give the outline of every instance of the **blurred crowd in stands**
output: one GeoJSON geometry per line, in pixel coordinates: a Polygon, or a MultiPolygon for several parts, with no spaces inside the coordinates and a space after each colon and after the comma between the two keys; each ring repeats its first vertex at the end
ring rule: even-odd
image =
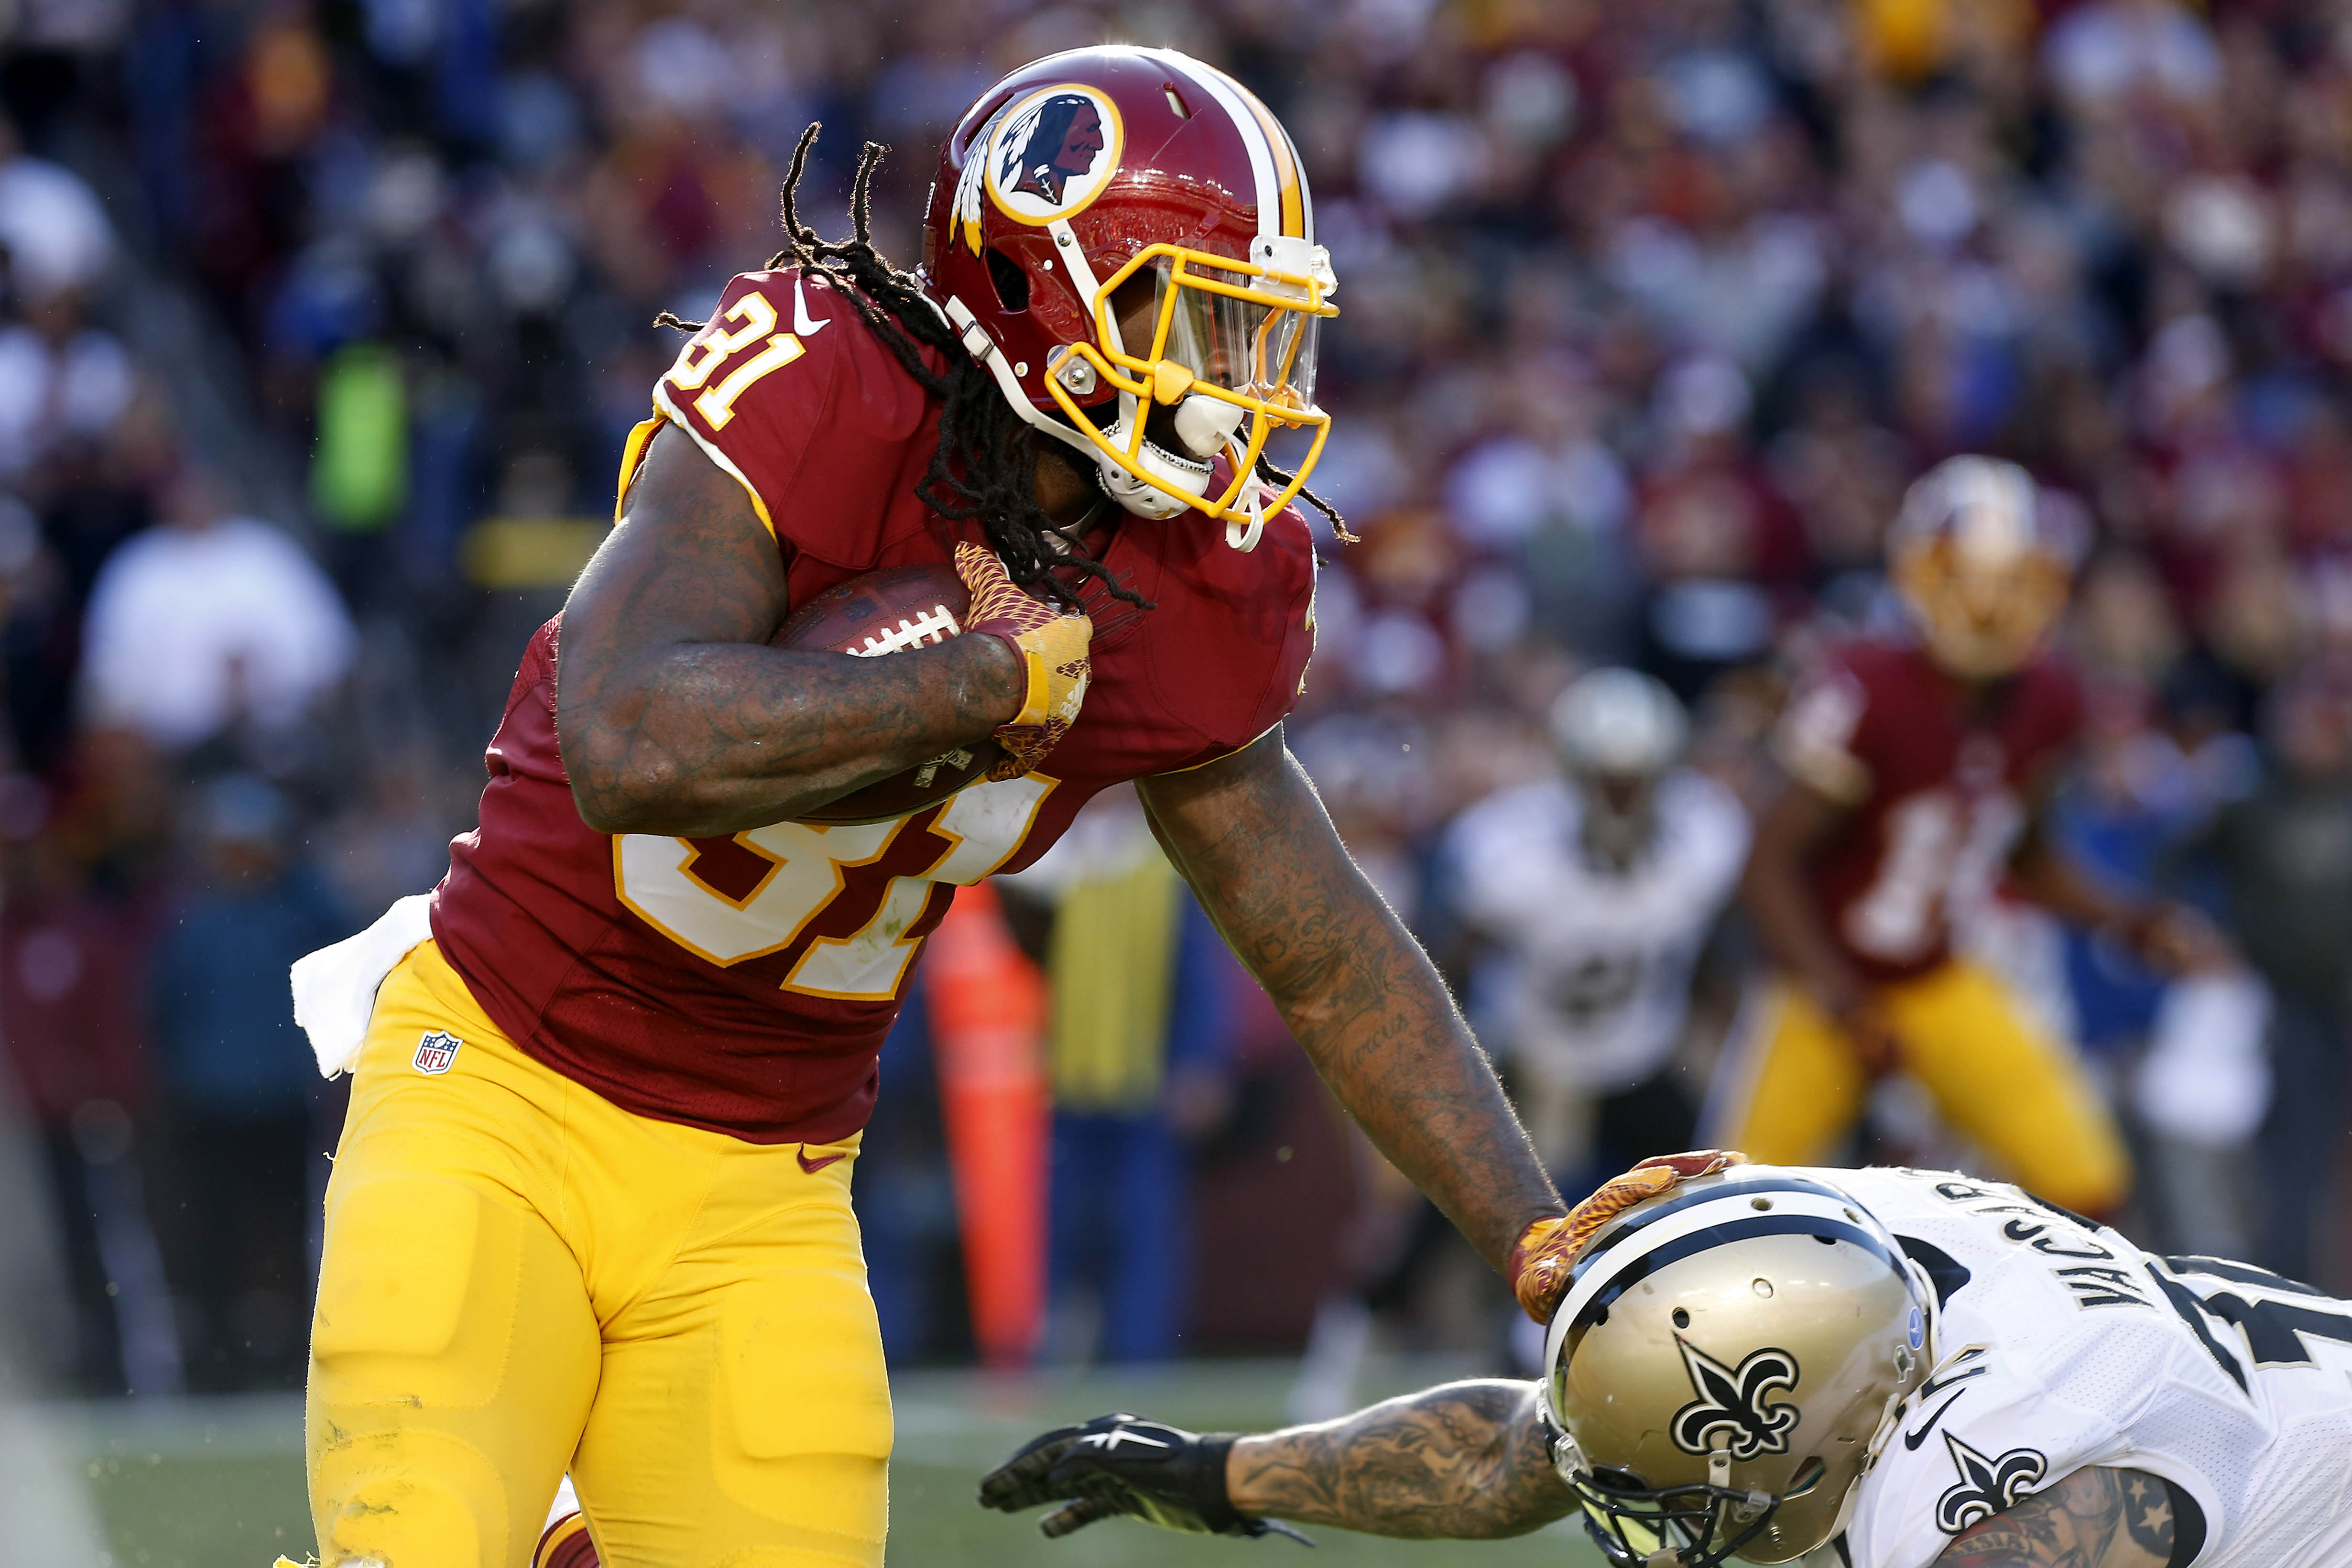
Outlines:
{"type": "MultiPolygon", "coordinates": [[[[316,1196],[340,1111],[288,1014],[286,963],[437,879],[522,644],[595,542],[625,436],[677,347],[656,312],[701,319],[724,279],[774,249],[780,169],[805,123],[826,125],[801,209],[830,233],[861,140],[893,145],[875,202],[880,247],[911,266],[938,141],[980,89],[1024,58],[1107,38],[1177,46],[1233,70],[1293,130],[1342,285],[1320,374],[1335,428],[1315,480],[1363,538],[1325,552],[1316,662],[1290,738],[1380,888],[1426,934],[1450,930],[1435,847],[1462,808],[1550,767],[1542,715],[1578,668],[1622,662],[1655,673],[1691,708],[1693,759],[1752,806],[1772,786],[1759,742],[1809,650],[1888,615],[1878,545],[1907,482],[1948,454],[1998,452],[2078,499],[2096,530],[2063,640],[2092,688],[2092,731],[2064,805],[2074,847],[2117,879],[2162,879],[2206,903],[2271,990],[2272,1117],[2321,1153],[2295,1184],[2249,1174],[2262,1108],[2143,1131],[2145,1226],[2352,1287],[2341,1206],[2352,1020],[2352,3],[2329,0],[1215,0],[1117,5],[965,0],[26,0],[0,8],[0,1008],[16,1111],[38,1133],[61,1264],[54,1361],[89,1391],[280,1386],[299,1379],[316,1196]],[[2284,1206],[2319,1217],[2299,1257],[2267,1242],[2284,1206]]],[[[1108,1020],[1075,1044],[1055,1026],[1055,1355],[1297,1344],[1319,1292],[1400,1245],[1399,1206],[1142,841],[1107,821],[1077,871],[1006,895],[1010,911],[1097,901],[1036,952],[1099,973],[1112,950],[1159,953],[1140,993],[1055,999],[1108,1020]]],[[[919,1010],[893,1048],[859,1185],[892,1352],[903,1360],[965,1353],[953,1211],[919,1010]]],[[[1994,932],[2128,1104],[2158,989],[2110,952],[2019,920],[1994,932]]],[[[1862,1150],[1933,1148],[1892,1088],[1862,1150]]],[[[1702,1086],[1730,1003],[1694,1010],[1686,1072],[1702,1086]]],[[[1727,997],[1749,957],[1734,922],[1701,972],[1727,997]]],[[[1402,1331],[1443,1338],[1442,1301],[1402,1331]]]]}

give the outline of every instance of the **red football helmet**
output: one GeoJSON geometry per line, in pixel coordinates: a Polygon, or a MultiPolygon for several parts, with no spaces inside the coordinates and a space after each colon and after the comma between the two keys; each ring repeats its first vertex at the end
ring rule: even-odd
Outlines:
{"type": "Polygon", "coordinates": [[[1016,71],[979,98],[946,142],[929,206],[922,276],[930,293],[1023,418],[1095,459],[1111,497],[1134,514],[1168,519],[1190,507],[1226,521],[1229,542],[1253,549],[1267,518],[1290,502],[1321,451],[1328,419],[1313,403],[1317,322],[1336,313],[1328,254],[1315,243],[1307,184],[1294,145],[1265,107],[1226,74],[1175,51],[1108,46],[1052,55],[1016,71]],[[1294,476],[1276,486],[1259,482],[1259,461],[1276,427],[1310,428],[1313,444],[1294,476]],[[1211,495],[1212,464],[1221,453],[1231,458],[1230,480],[1211,495]]]}

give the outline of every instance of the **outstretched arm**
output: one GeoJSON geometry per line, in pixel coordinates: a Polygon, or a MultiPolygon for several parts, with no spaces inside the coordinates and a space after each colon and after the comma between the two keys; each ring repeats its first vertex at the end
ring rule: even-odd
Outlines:
{"type": "Polygon", "coordinates": [[[1239,752],[1190,772],[1144,780],[1138,786],[1158,837],[1234,951],[1265,987],[1326,1081],[1385,1155],[1440,1206],[1489,1262],[1500,1267],[1528,1224],[1563,1206],[1482,1053],[1426,955],[1355,866],[1277,729],[1239,752]]]}
{"type": "Polygon", "coordinates": [[[1965,1531],[1936,1559],[1936,1568],[2165,1568],[2173,1551],[2174,1529],[2168,1489],[2158,1479],[2136,1469],[2094,1467],[2077,1470],[2057,1484],[1965,1531]]]}
{"type": "Polygon", "coordinates": [[[1336,1421],[1257,1436],[1193,1433],[1120,1412],[1042,1434],[981,1479],[979,1502],[1006,1513],[1057,1503],[1039,1524],[1045,1537],[1059,1538],[1102,1519],[1129,1515],[1169,1529],[1244,1536],[1295,1532],[1288,1521],[1402,1537],[1479,1539],[1525,1533],[1570,1512],[1573,1499],[1548,1461],[1535,1384],[1488,1381],[1449,1384],[1387,1402],[1336,1421]]]}
{"type": "Polygon", "coordinates": [[[1333,1421],[1238,1440],[1227,1461],[1227,1481],[1233,1506],[1242,1513],[1398,1537],[1480,1539],[1524,1534],[1573,1511],[1573,1496],[1551,1466],[1538,1414],[1538,1386],[1529,1382],[1474,1381],[1447,1384],[1389,1401],[1333,1421]]]}
{"type": "Polygon", "coordinates": [[[2009,869],[2023,891],[2052,914],[2086,930],[2106,933],[2159,973],[2174,975],[2227,968],[2232,961],[2227,943],[2191,907],[2153,898],[2132,898],[2104,886],[2058,844],[2053,819],[2053,790],[2046,783],[2034,794],[2024,831],[2011,854],[2009,869]]]}
{"type": "Polygon", "coordinates": [[[631,487],[624,516],[571,592],[559,644],[558,731],[563,761],[582,819],[596,831],[714,836],[784,820],[952,748],[979,741],[1021,709],[1024,673],[1011,648],[997,637],[960,637],[938,647],[873,659],[765,646],[789,608],[780,552],[741,488],[675,428],[657,432],[631,487]]]}

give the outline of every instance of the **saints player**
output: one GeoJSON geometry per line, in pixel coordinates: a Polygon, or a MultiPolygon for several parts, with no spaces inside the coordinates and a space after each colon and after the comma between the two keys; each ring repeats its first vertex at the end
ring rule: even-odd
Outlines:
{"type": "Polygon", "coordinates": [[[1914,485],[1889,532],[1889,574],[1911,623],[1902,636],[1862,637],[1830,649],[1793,696],[1774,741],[1789,784],[1759,821],[1742,892],[1759,938],[1776,968],[1745,1009],[1702,1121],[1701,1141],[1791,1163],[1828,1159],[1858,1116],[1871,1078],[1898,1068],[1918,1079],[1947,1120],[2022,1184],[2084,1213],[2106,1213],[2127,1194],[2130,1162],[2104,1101],[2072,1054],[1990,970],[1953,952],[1953,904],[2004,883],[2065,920],[2105,933],[2165,971],[2219,962],[2219,942],[2188,913],[2163,903],[2122,900],[2091,881],[2053,845],[2044,806],[2079,727],[2082,698],[2076,677],[2046,646],[2065,605],[2080,542],[2077,520],[2014,464],[1969,456],[1947,460],[1914,485]]]}
{"type": "Polygon", "coordinates": [[[1685,1147],[1695,1142],[1695,1109],[1671,1068],[1687,1026],[1694,966],[1736,887],[1750,840],[1747,815],[1730,790],[1682,762],[1689,724],[1681,705],[1659,681],[1627,668],[1598,668],[1577,678],[1552,706],[1548,727],[1562,776],[1507,790],[1472,805],[1448,830],[1442,856],[1452,870],[1453,903],[1481,952],[1471,993],[1482,1001],[1482,1031],[1510,1072],[1514,1097],[1540,1152],[1563,1183],[1585,1174],[1585,1190],[1649,1149],[1685,1147]],[[1599,1170],[1582,1170],[1595,1146],[1603,1159],[1599,1170]]]}
{"type": "Polygon", "coordinates": [[[982,1481],[981,1501],[1006,1511],[1060,1501],[1043,1527],[1050,1537],[1122,1512],[1180,1529],[1255,1535],[1297,1521],[1398,1536],[1470,1539],[1514,1535],[1577,1513],[1612,1568],[1704,1568],[1733,1559],[1896,1568],[2338,1568],[2352,1552],[2352,1305],[2248,1266],[2204,1258],[2155,1258],[2116,1232],[2010,1186],[1934,1171],[1769,1168],[1726,1156],[1679,1156],[1631,1171],[1584,1206],[1593,1236],[1548,1328],[1548,1376],[1541,1383],[1470,1382],[1425,1390],[1326,1424],[1254,1436],[1196,1435],[1120,1414],[1045,1435],[982,1481]]]}
{"type": "Polygon", "coordinates": [[[959,886],[1036,858],[1092,794],[1133,779],[1158,837],[1344,1104],[1493,1262],[1549,1290],[1562,1207],[1430,963],[1352,864],[1281,736],[1312,649],[1313,542],[1291,506],[1328,422],[1313,403],[1315,334],[1336,287],[1295,149],[1266,110],[1223,72],[1169,51],[1106,47],[1056,56],[1018,70],[973,104],[944,146],[919,276],[890,267],[865,237],[876,148],[859,165],[856,240],[824,244],[786,207],[788,247],[767,268],[736,278],[654,390],[655,415],[629,442],[615,527],[554,620],[531,638],[489,754],[479,829],[457,840],[443,885],[324,963],[365,1025],[321,1051],[356,1079],[330,1192],[309,1391],[308,1474],[320,1555],[329,1566],[518,1568],[568,1465],[600,1554],[625,1563],[879,1563],[892,1414],[848,1184],[887,1035],[919,951],[959,886]],[[952,563],[971,590],[967,626],[942,644],[869,659],[768,646],[790,610],[870,570],[952,563]],[[894,821],[823,825],[803,819],[842,796],[993,736],[1005,754],[987,780],[894,821]],[[1308,442],[1298,473],[1265,460],[1267,437],[1289,427],[1308,442]]]}

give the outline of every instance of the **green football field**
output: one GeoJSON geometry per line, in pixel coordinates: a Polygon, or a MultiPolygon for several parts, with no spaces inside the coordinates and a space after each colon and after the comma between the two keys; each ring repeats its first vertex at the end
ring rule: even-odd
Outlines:
{"type": "MultiPolygon", "coordinates": [[[[1246,1542],[1180,1536],[1121,1521],[1105,1521],[1059,1543],[1043,1541],[1031,1520],[984,1513],[971,1500],[978,1474],[1045,1426],[1124,1407],[1196,1427],[1258,1426],[1278,1422],[1288,1363],[1192,1363],[1149,1372],[1053,1373],[1017,1378],[959,1373],[908,1373],[895,1379],[898,1443],[892,1475],[891,1562],[900,1564],[967,1563],[993,1568],[1171,1568],[1287,1557],[1303,1549],[1279,1540],[1246,1542]]],[[[110,1561],[91,1568],[266,1568],[279,1552],[301,1560],[311,1548],[302,1488],[299,1401],[268,1397],[180,1403],[169,1406],[87,1405],[57,1412],[53,1431],[77,1450],[112,1550],[110,1561]]],[[[1468,1560],[1479,1568],[1595,1568],[1599,1556],[1565,1523],[1520,1540],[1467,1547],[1390,1542],[1315,1529],[1320,1549],[1299,1568],[1398,1568],[1468,1560]]],[[[1390,1367],[1367,1396],[1433,1379],[1443,1369],[1390,1367]]]]}

